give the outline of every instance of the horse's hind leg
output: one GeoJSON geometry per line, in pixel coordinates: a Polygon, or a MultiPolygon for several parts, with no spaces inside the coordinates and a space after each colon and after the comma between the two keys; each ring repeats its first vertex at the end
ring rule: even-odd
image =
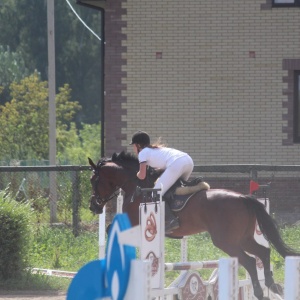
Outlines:
{"type": "Polygon", "coordinates": [[[274,282],[271,269],[270,266],[270,248],[265,247],[258,243],[257,243],[253,237],[249,237],[246,241],[245,239],[241,244],[243,250],[256,256],[259,257],[263,264],[264,268],[265,282],[265,286],[270,287],[274,282]]]}
{"type": "Polygon", "coordinates": [[[283,294],[282,289],[276,284],[275,283],[273,278],[273,274],[271,270],[270,259],[270,252],[271,252],[270,248],[263,246],[255,241],[254,237],[249,237],[248,239],[243,241],[241,244],[244,250],[260,258],[262,262],[264,267],[265,285],[269,288],[274,292],[278,294],[283,294]]]}
{"type": "Polygon", "coordinates": [[[218,243],[212,238],[213,241],[215,245],[216,246],[232,257],[237,257],[240,264],[246,269],[250,276],[252,282],[255,298],[256,296],[259,300],[263,299],[263,291],[260,285],[258,278],[256,266],[256,259],[246,254],[241,247],[232,243],[226,245],[218,243]]]}
{"type": "Polygon", "coordinates": [[[248,255],[241,249],[239,252],[239,254],[237,256],[240,264],[246,269],[250,276],[252,282],[254,294],[259,300],[263,299],[263,291],[259,282],[258,277],[256,266],[256,259],[248,255]]]}

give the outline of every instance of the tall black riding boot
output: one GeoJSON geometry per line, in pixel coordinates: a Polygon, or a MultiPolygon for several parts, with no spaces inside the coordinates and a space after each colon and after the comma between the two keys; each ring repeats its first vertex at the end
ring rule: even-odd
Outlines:
{"type": "Polygon", "coordinates": [[[170,207],[167,201],[165,201],[165,234],[169,234],[172,233],[175,229],[179,228],[179,221],[178,217],[174,215],[174,214],[170,208],[170,207]]]}

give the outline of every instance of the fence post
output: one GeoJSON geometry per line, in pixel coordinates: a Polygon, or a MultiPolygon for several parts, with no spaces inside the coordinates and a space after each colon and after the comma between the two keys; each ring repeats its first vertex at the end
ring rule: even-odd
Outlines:
{"type": "Polygon", "coordinates": [[[229,258],[221,258],[219,261],[219,291],[218,296],[219,294],[219,300],[238,300],[238,262],[237,258],[231,258],[233,257],[229,258]]]}
{"type": "Polygon", "coordinates": [[[290,257],[290,256],[285,258],[285,275],[284,290],[285,296],[284,294],[284,299],[289,300],[294,300],[299,299],[300,293],[300,277],[299,273],[300,265],[300,257],[290,257]]]}
{"type": "Polygon", "coordinates": [[[80,178],[78,172],[80,171],[73,171],[72,182],[72,192],[73,190],[72,198],[73,202],[72,211],[72,218],[73,232],[74,236],[78,236],[79,234],[79,214],[80,196],[80,192],[79,188],[80,184],[80,178]]]}
{"type": "Polygon", "coordinates": [[[50,209],[50,223],[56,223],[57,221],[57,172],[55,171],[50,171],[49,174],[49,191],[50,209]]]}
{"type": "Polygon", "coordinates": [[[257,181],[258,177],[258,173],[257,170],[253,169],[251,169],[250,172],[250,176],[252,180],[257,181]]]}

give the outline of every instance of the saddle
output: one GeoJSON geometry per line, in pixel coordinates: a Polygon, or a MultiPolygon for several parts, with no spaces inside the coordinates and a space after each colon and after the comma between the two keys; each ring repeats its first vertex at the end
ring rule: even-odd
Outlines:
{"type": "Polygon", "coordinates": [[[177,212],[182,210],[186,205],[191,197],[196,193],[202,190],[206,190],[210,189],[210,188],[209,184],[203,181],[202,177],[198,177],[190,181],[187,181],[179,180],[167,191],[163,197],[164,201],[167,201],[172,211],[177,212]]]}

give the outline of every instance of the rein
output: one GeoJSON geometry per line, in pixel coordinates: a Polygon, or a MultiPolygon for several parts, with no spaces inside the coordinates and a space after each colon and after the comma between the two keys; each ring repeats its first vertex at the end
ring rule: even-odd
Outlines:
{"type": "MultiPolygon", "coordinates": [[[[118,190],[123,188],[130,182],[134,182],[138,187],[140,180],[135,175],[131,175],[131,173],[127,174],[128,180],[124,179],[124,181],[121,185],[117,185],[113,184],[114,187],[112,192],[108,194],[103,197],[101,197],[99,193],[99,189],[101,184],[100,173],[101,167],[105,165],[108,162],[113,162],[120,166],[126,169],[130,167],[127,165],[119,165],[116,161],[103,159],[101,160],[95,165],[89,157],[89,162],[93,169],[95,177],[93,181],[93,200],[95,205],[102,207],[106,205],[106,203],[118,195],[118,190]]],[[[141,182],[141,186],[145,186],[145,184],[148,186],[153,186],[154,183],[149,180],[155,175],[152,168],[148,167],[147,170],[147,175],[143,183],[141,182]]],[[[137,160],[132,160],[133,157],[127,156],[123,152],[116,156],[114,153],[113,157],[117,158],[121,155],[121,161],[128,159],[128,163],[133,161],[137,163],[137,160]]],[[[132,203],[137,195],[136,195],[136,188],[133,192],[131,199],[132,203]]],[[[105,183],[105,179],[104,180],[105,183]]]]}
{"type": "MultiPolygon", "coordinates": [[[[114,191],[107,196],[106,196],[102,198],[100,196],[98,193],[96,188],[94,189],[95,191],[95,198],[97,205],[104,205],[119,194],[116,192],[120,189],[122,189],[127,183],[132,182],[137,182],[139,179],[136,177],[127,179],[122,185],[116,187],[114,191]]],[[[94,170],[95,175],[97,176],[95,180],[95,186],[96,186],[100,183],[99,176],[99,172],[102,165],[104,165],[104,163],[100,163],[100,165],[97,165],[97,169],[94,170]]]]}
{"type": "Polygon", "coordinates": [[[116,188],[112,193],[105,197],[101,199],[101,198],[98,193],[94,196],[96,196],[96,201],[98,205],[100,205],[105,204],[118,195],[117,191],[123,187],[124,187],[128,182],[136,180],[135,181],[139,180],[137,179],[128,179],[128,180],[124,182],[121,186],[116,187],[116,188]]]}

